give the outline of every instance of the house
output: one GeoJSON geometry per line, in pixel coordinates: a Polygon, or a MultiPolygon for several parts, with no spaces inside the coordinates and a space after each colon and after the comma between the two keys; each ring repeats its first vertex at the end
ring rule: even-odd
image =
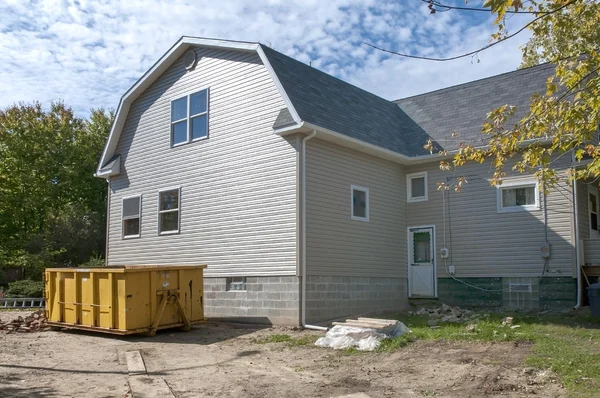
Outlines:
{"type": "MultiPolygon", "coordinates": [[[[437,182],[453,183],[456,174],[439,170],[440,156],[423,149],[429,137],[449,152],[458,148],[453,129],[472,141],[480,139],[480,127],[488,111],[507,102],[525,109],[531,95],[542,90],[552,66],[543,65],[392,102],[360,89],[258,43],[183,37],[123,96],[96,175],[109,181],[107,264],[207,264],[205,287],[206,316],[277,324],[308,325],[346,315],[407,308],[409,299],[434,299],[459,305],[519,308],[570,308],[578,303],[579,267],[588,255],[588,239],[598,239],[598,192],[582,182],[573,187],[564,180],[545,197],[531,175],[510,175],[499,189],[490,185],[490,164],[467,165],[459,171],[469,182],[460,192],[437,190],[437,182]]],[[[555,157],[555,166],[566,170],[574,165],[569,154],[555,157]]]]}

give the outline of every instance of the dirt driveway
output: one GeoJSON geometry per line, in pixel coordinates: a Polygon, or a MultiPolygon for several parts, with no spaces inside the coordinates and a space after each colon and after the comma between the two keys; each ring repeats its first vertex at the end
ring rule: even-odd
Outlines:
{"type": "MultiPolygon", "coordinates": [[[[284,333],[296,338],[318,333],[313,331],[295,331],[282,329],[237,327],[228,325],[209,324],[195,327],[191,332],[162,332],[153,338],[139,337],[116,338],[111,336],[78,332],[0,333],[0,397],[131,397],[125,360],[125,351],[140,350],[150,377],[165,380],[175,397],[335,397],[362,392],[371,397],[411,397],[415,396],[458,397],[500,396],[517,397],[532,395],[548,397],[566,396],[565,390],[548,374],[523,369],[522,362],[530,347],[514,343],[490,344],[432,342],[417,342],[391,353],[349,353],[310,346],[295,346],[285,343],[258,343],[269,336],[284,333]]],[[[14,313],[7,316],[0,313],[0,318],[13,317],[14,313]]]]}

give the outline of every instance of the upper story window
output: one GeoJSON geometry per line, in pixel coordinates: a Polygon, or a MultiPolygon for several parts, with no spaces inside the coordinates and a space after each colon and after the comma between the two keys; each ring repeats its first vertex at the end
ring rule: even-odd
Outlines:
{"type": "Polygon", "coordinates": [[[539,193],[537,181],[533,180],[525,181],[520,181],[506,182],[497,188],[497,209],[499,213],[505,212],[526,211],[539,209],[539,193]]]}
{"type": "Polygon", "coordinates": [[[136,196],[126,197],[122,199],[122,238],[135,238],[140,237],[141,222],[141,195],[136,196]]]}
{"type": "Polygon", "coordinates": [[[407,201],[410,202],[428,201],[427,176],[427,172],[421,172],[419,173],[413,173],[407,175],[407,201]]]}
{"type": "Polygon", "coordinates": [[[208,114],[209,92],[207,88],[198,92],[176,99],[171,102],[171,145],[175,146],[191,142],[197,140],[208,138],[208,114]]]}
{"type": "Polygon", "coordinates": [[[351,188],[351,219],[354,220],[365,221],[369,221],[369,189],[352,185],[351,188]]]}
{"type": "Polygon", "coordinates": [[[179,233],[180,217],[180,188],[159,191],[158,222],[158,235],[165,234],[179,233]]]}

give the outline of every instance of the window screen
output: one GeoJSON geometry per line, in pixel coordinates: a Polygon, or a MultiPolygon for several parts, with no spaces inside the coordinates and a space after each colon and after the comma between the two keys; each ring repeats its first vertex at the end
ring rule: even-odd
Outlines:
{"type": "Polygon", "coordinates": [[[124,198],[122,204],[122,227],[123,229],[122,233],[123,237],[136,237],[140,235],[140,218],[141,196],[124,198]]]}

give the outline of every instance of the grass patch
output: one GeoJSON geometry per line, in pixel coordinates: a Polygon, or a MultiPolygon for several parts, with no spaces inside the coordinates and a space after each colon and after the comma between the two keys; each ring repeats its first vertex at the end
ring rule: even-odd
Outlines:
{"type": "Polygon", "coordinates": [[[468,321],[464,324],[440,324],[438,328],[432,328],[426,324],[430,318],[426,316],[408,316],[400,315],[392,317],[403,321],[411,330],[411,334],[382,341],[378,351],[385,352],[396,350],[416,340],[436,340],[486,342],[502,342],[513,341],[528,342],[533,345],[530,354],[526,361],[526,365],[541,369],[550,369],[557,374],[568,391],[573,395],[579,397],[596,397],[600,388],[600,320],[591,317],[587,311],[557,315],[493,314],[474,322],[475,328],[467,331],[468,321]],[[501,326],[503,317],[513,315],[512,325],[520,327],[501,326]]]}
{"type": "Polygon", "coordinates": [[[311,335],[294,338],[287,334],[275,334],[256,339],[253,341],[258,344],[275,343],[286,343],[286,345],[294,347],[295,346],[302,346],[311,345],[321,336],[315,335],[311,335]]]}

